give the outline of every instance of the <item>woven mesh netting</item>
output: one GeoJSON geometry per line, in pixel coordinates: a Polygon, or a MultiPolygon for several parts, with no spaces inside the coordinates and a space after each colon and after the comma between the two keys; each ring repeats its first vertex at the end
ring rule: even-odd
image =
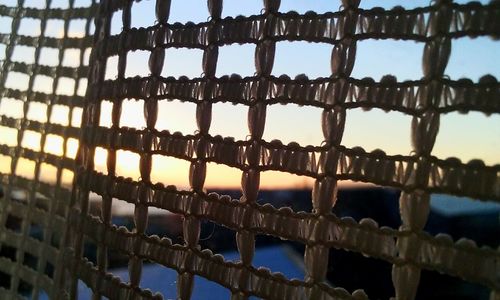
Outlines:
{"type": "Polygon", "coordinates": [[[37,297],[42,290],[55,296],[64,290],[55,281],[56,266],[63,265],[63,238],[68,228],[66,218],[71,197],[71,187],[76,150],[81,133],[80,126],[88,73],[88,58],[92,42],[92,19],[97,11],[97,4],[90,7],[75,7],[74,1],[70,1],[65,9],[50,6],[51,1],[39,1],[40,7],[24,7],[24,0],[7,7],[2,0],[0,4],[0,49],[1,53],[0,92],[2,112],[0,116],[0,177],[3,188],[3,197],[0,202],[0,279],[2,283],[0,294],[2,299],[17,299],[26,291],[32,290],[33,298],[37,297]]]}
{"type": "Polygon", "coordinates": [[[500,2],[459,4],[442,0],[421,8],[361,9],[359,0],[342,0],[342,5],[325,13],[280,12],[280,1],[264,0],[260,15],[222,18],[224,0],[207,0],[207,7],[193,6],[192,10],[208,10],[208,22],[169,23],[171,1],[156,0],[155,17],[147,28],[134,28],[131,23],[137,2],[129,0],[102,1],[85,8],[77,8],[72,0],[66,9],[51,8],[24,8],[21,0],[16,7],[0,6],[0,16],[10,18],[9,32],[0,34],[0,43],[6,45],[0,77],[1,105],[22,105],[21,115],[0,115],[1,128],[15,137],[11,143],[0,141],[4,195],[0,204],[0,244],[5,254],[0,259],[0,271],[10,279],[0,292],[15,298],[27,285],[35,299],[42,291],[52,298],[74,298],[80,281],[91,289],[96,299],[150,299],[163,297],[141,287],[141,269],[149,261],[177,271],[177,297],[189,300],[198,275],[226,287],[234,300],[254,296],[267,299],[364,299],[370,297],[362,289],[349,292],[326,281],[330,248],[345,249],[392,264],[392,280],[396,299],[414,299],[422,270],[443,273],[490,288],[492,300],[500,296],[500,252],[464,238],[454,242],[448,235],[433,236],[423,230],[429,215],[431,193],[468,197],[482,201],[500,202],[500,165],[489,166],[477,159],[465,163],[454,157],[442,159],[431,154],[443,114],[455,112],[480,112],[488,115],[500,113],[500,85],[493,76],[483,76],[476,83],[469,79],[453,80],[444,75],[452,49],[452,41],[470,37],[487,36],[494,40],[500,36],[500,2]],[[354,108],[393,110],[411,117],[412,154],[388,155],[380,150],[367,152],[360,147],[347,147],[342,143],[347,116],[354,108]],[[400,82],[393,76],[385,76],[378,82],[370,78],[358,79],[350,76],[356,61],[356,43],[374,38],[422,43],[422,79],[400,82]],[[400,228],[381,227],[372,219],[355,220],[334,215],[338,182],[346,180],[365,182],[400,190],[400,228]],[[306,120],[322,125],[323,143],[309,146],[264,139],[268,106],[279,103],[319,108],[323,112],[318,120],[306,120]],[[323,78],[276,76],[272,74],[277,43],[284,41],[315,42],[331,47],[331,76],[323,78]],[[257,203],[262,172],[273,170],[313,178],[312,213],[257,203]],[[256,235],[267,235],[304,244],[305,279],[289,279],[253,263],[256,235]],[[243,141],[211,135],[212,107],[221,101],[247,106],[248,137],[243,141]],[[159,105],[175,99],[196,105],[196,134],[186,135],[158,129],[159,105]],[[255,46],[255,72],[253,76],[216,76],[220,47],[235,43],[255,46]],[[205,219],[235,231],[240,260],[235,262],[200,247],[200,225],[205,219]],[[206,192],[205,184],[209,162],[241,170],[241,199],[206,192]],[[169,48],[202,50],[201,77],[163,77],[169,48]],[[147,234],[148,212],[151,207],[183,215],[183,243],[147,234]],[[154,157],[172,157],[189,163],[189,188],[185,190],[153,179],[154,157]],[[133,128],[120,125],[123,102],[130,99],[144,102],[143,110],[136,113],[144,119],[144,128],[133,128]],[[112,204],[117,201],[134,204],[133,231],[112,223],[112,204]],[[129,151],[139,156],[138,178],[123,178],[117,172],[119,151],[129,151]],[[107,271],[110,252],[123,254],[128,260],[129,281],[124,282],[107,271]],[[127,76],[131,61],[129,54],[138,51],[148,52],[148,76],[127,76]],[[31,36],[19,32],[20,24],[27,19],[37,20],[40,31],[31,36]],[[32,47],[34,61],[13,60],[17,47],[32,47]],[[112,104],[110,127],[100,123],[102,102],[112,104]],[[98,194],[102,206],[98,215],[90,213],[89,194],[98,194]],[[106,169],[98,170],[95,165],[96,151],[107,150],[106,169]],[[96,261],[87,260],[83,252],[87,244],[96,246],[96,261]],[[60,20],[59,36],[49,36],[48,23],[60,20]],[[51,82],[42,91],[34,89],[39,76],[51,82]],[[55,52],[53,65],[41,55],[48,49],[55,52]],[[66,118],[61,121],[52,116],[56,110],[65,110],[66,118]],[[70,31],[75,20],[84,25],[76,34],[70,31]],[[112,21],[118,16],[120,31],[112,33],[112,21]],[[36,144],[24,142],[26,135],[37,135],[36,144]],[[32,166],[30,172],[18,170],[20,162],[32,166]],[[30,226],[41,228],[40,236],[33,236],[30,226]],[[26,86],[18,86],[20,75],[28,78],[26,86]],[[114,67],[115,79],[105,76],[114,67]],[[33,118],[33,111],[41,111],[40,118],[33,118]],[[67,55],[77,55],[66,65],[67,55]],[[117,64],[108,64],[113,56],[117,64]]]}

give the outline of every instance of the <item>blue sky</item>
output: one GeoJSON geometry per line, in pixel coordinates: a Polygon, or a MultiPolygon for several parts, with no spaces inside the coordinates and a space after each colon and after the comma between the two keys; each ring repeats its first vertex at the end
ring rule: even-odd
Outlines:
{"type": "MultiPolygon", "coordinates": [[[[441,126],[433,154],[441,158],[456,156],[465,162],[477,158],[482,159],[489,165],[500,163],[500,117],[495,115],[488,118],[482,114],[473,112],[466,115],[452,113],[441,116],[441,126]]],[[[367,111],[353,109],[348,111],[343,144],[348,147],[361,146],[369,151],[379,148],[390,154],[409,154],[412,150],[410,135],[411,117],[398,112],[387,112],[377,109],[367,111]]],[[[395,75],[400,81],[422,78],[422,54],[424,44],[411,41],[377,40],[364,40],[357,43],[357,58],[352,74],[354,78],[371,77],[378,81],[386,74],[395,75]]],[[[264,140],[280,139],[285,143],[295,141],[302,145],[320,145],[323,139],[321,128],[321,109],[313,107],[277,104],[268,106],[264,140]]],[[[473,39],[467,38],[453,40],[453,50],[445,73],[452,79],[467,77],[475,81],[485,74],[491,74],[500,79],[500,61],[497,57],[500,45],[487,37],[473,39]]],[[[292,77],[305,72],[310,78],[330,76],[331,45],[305,42],[278,42],[276,48],[276,54],[272,75],[287,74],[292,77]]],[[[245,106],[226,103],[213,104],[213,114],[210,134],[215,135],[230,136],[244,140],[248,134],[246,122],[247,110],[245,106]]],[[[252,76],[255,72],[253,44],[220,46],[216,76],[238,73],[243,76],[252,76]]],[[[160,117],[157,124],[159,128],[189,134],[195,132],[195,104],[177,101],[167,102],[160,103],[160,117]]],[[[202,49],[167,49],[163,76],[180,76],[197,77],[201,75],[202,49]]],[[[209,16],[204,0],[178,1],[172,1],[170,22],[205,22],[209,16]]],[[[281,2],[280,11],[295,10],[302,14],[310,9],[320,13],[339,9],[340,1],[290,1],[281,2]]],[[[252,1],[224,0],[223,17],[230,16],[259,14],[262,8],[262,1],[252,1]]],[[[143,1],[134,5],[132,12],[132,26],[145,27],[153,25],[154,15],[154,1],[143,1]]],[[[129,76],[148,74],[148,52],[129,52],[127,72],[129,76]]],[[[208,174],[219,173],[225,180],[225,184],[238,185],[240,171],[219,165],[211,165],[208,174]],[[229,183],[226,178],[234,178],[229,183]]],[[[309,180],[295,176],[286,177],[281,173],[269,174],[269,182],[288,182],[292,185],[298,185],[309,180]]],[[[365,0],[360,7],[367,8],[383,4],[389,9],[401,1],[375,1],[365,0]]],[[[108,59],[109,69],[108,79],[113,79],[116,74],[117,57],[108,59]]],[[[112,33],[118,33],[121,29],[121,14],[113,18],[112,33]]],[[[124,118],[129,126],[142,127],[145,122],[141,119],[124,118]]],[[[164,167],[176,165],[177,170],[186,169],[184,163],[175,160],[163,163],[164,167]]],[[[129,101],[131,115],[142,108],[142,102],[129,101]]],[[[426,6],[430,1],[405,1],[410,7],[426,6]]],[[[221,182],[215,179],[207,182],[217,185],[221,182]]],[[[111,106],[108,102],[105,110],[110,112],[111,106]]]]}
{"type": "MultiPolygon", "coordinates": [[[[500,148],[500,119],[497,114],[488,118],[480,113],[471,113],[466,116],[455,112],[441,116],[441,129],[436,142],[434,154],[443,158],[452,155],[467,161],[474,158],[481,158],[489,164],[500,163],[500,156],[496,150],[500,148]]],[[[354,78],[372,77],[376,80],[387,74],[395,75],[400,81],[422,78],[422,54],[424,44],[410,41],[378,40],[358,41],[356,62],[352,74],[354,78]]],[[[348,146],[360,145],[367,150],[379,148],[391,154],[407,154],[411,151],[410,132],[411,118],[397,112],[386,113],[377,109],[367,112],[356,109],[348,111],[346,129],[343,143],[348,146]]],[[[500,61],[498,57],[500,44],[487,37],[453,39],[451,58],[445,73],[452,79],[467,77],[476,82],[482,75],[491,74],[500,79],[500,61]]],[[[268,107],[268,116],[264,136],[265,140],[277,138],[287,142],[295,140],[303,145],[321,143],[320,119],[321,109],[288,105],[273,105],[268,107]]],[[[302,42],[279,42],[277,46],[273,74],[278,76],[282,74],[293,76],[304,73],[311,78],[330,75],[330,65],[331,45],[302,42]]],[[[220,47],[217,76],[235,73],[250,76],[254,73],[254,44],[235,45],[220,47]]],[[[211,130],[213,134],[230,135],[241,139],[246,136],[246,108],[240,105],[215,104],[211,130]]],[[[201,74],[202,50],[167,49],[165,75],[197,77],[201,74]]],[[[170,22],[205,21],[208,16],[204,0],[178,1],[172,1],[170,22]]],[[[311,1],[283,0],[279,11],[297,10],[300,14],[312,9],[317,12],[336,11],[340,5],[340,1],[311,1]]],[[[223,16],[230,16],[258,14],[262,8],[262,1],[224,0],[223,16]]],[[[143,1],[137,5],[131,24],[139,26],[152,26],[154,1],[143,1]]],[[[402,1],[385,1],[366,0],[361,2],[361,7],[366,8],[383,5],[388,9],[402,1]]],[[[148,74],[145,58],[136,60],[133,68],[139,74],[148,74]]],[[[428,1],[405,1],[406,7],[426,6],[428,1]]],[[[184,111],[194,113],[194,105],[178,103],[178,107],[184,111]]],[[[468,1],[455,1],[462,4],[468,1]]]]}

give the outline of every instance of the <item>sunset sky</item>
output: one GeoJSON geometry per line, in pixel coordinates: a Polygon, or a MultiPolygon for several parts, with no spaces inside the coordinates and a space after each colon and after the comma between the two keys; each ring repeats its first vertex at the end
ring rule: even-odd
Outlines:
{"type": "MultiPolygon", "coordinates": [[[[488,165],[500,164],[500,115],[487,116],[479,113],[441,115],[441,123],[433,154],[440,158],[455,156],[466,162],[475,158],[482,159],[488,165]]],[[[384,112],[378,109],[367,111],[353,109],[348,111],[345,131],[342,144],[348,147],[360,146],[369,151],[379,148],[390,154],[410,154],[412,148],[410,138],[411,117],[398,112],[384,112]]],[[[423,44],[410,41],[366,40],[357,42],[357,59],[351,76],[355,78],[372,77],[378,81],[383,75],[393,74],[401,81],[421,78],[423,44]]],[[[302,145],[320,145],[323,140],[321,128],[321,108],[277,105],[268,106],[264,140],[280,139],[284,143],[295,141],[302,145]]],[[[452,40],[452,52],[445,74],[452,79],[467,77],[476,82],[482,75],[491,74],[500,79],[500,43],[487,37],[473,39],[465,38],[452,40]]],[[[291,78],[304,72],[310,78],[330,76],[331,45],[300,42],[278,42],[272,75],[288,74],[291,78]]],[[[219,103],[214,104],[210,135],[234,136],[236,140],[245,140],[248,134],[247,119],[247,106],[219,103]]],[[[195,104],[175,101],[161,101],[157,129],[193,134],[197,130],[195,119],[195,104]]],[[[235,73],[250,77],[255,72],[253,44],[241,45],[220,46],[217,76],[235,73]]],[[[202,72],[202,49],[167,49],[163,76],[178,76],[199,77],[202,72]]],[[[154,156],[152,180],[187,188],[189,163],[178,159],[154,156]]],[[[170,22],[206,21],[208,14],[205,0],[172,0],[170,22]]],[[[241,170],[211,163],[208,167],[206,187],[239,187],[241,170]]],[[[261,188],[285,188],[310,186],[311,179],[279,172],[264,172],[261,177],[261,188]]],[[[297,10],[300,14],[311,9],[319,13],[338,9],[340,1],[282,0],[281,11],[297,10]]],[[[224,0],[223,16],[259,14],[262,8],[262,0],[224,0]]],[[[141,128],[145,126],[142,100],[125,100],[120,125],[141,128]]],[[[28,119],[67,125],[68,107],[55,106],[51,120],[46,120],[46,104],[31,103],[28,119]]],[[[132,25],[146,27],[154,24],[154,0],[134,4],[132,11],[132,25]]],[[[139,179],[139,155],[121,150],[118,154],[118,174],[139,179]]],[[[148,76],[148,52],[135,51],[128,54],[127,76],[148,76]]],[[[22,119],[22,102],[14,99],[1,99],[0,114],[22,119]]],[[[34,48],[17,46],[12,60],[34,63],[34,48]]],[[[5,86],[26,90],[28,75],[10,73],[5,86]]],[[[48,135],[45,152],[62,155],[62,138],[48,135]]],[[[0,126],[0,143],[16,146],[16,130],[0,126]]],[[[39,133],[27,132],[21,146],[39,151],[39,133]]],[[[103,101],[100,126],[111,126],[111,102],[103,101]]],[[[41,64],[57,65],[57,51],[53,48],[42,51],[41,64]]],[[[21,34],[37,36],[41,31],[34,22],[28,21],[21,24],[21,34]]],[[[96,149],[96,169],[106,172],[106,150],[96,149]]],[[[35,82],[35,90],[51,93],[51,78],[45,77],[35,82]]],[[[65,53],[63,65],[76,66],[79,50],[70,50],[65,53]]],[[[365,0],[360,7],[367,8],[383,4],[388,9],[400,1],[376,1],[365,0]]],[[[22,159],[17,172],[29,177],[35,163],[22,159]]],[[[107,79],[115,79],[117,56],[108,59],[107,79]]],[[[58,93],[71,94],[75,83],[70,80],[60,82],[58,93]]],[[[62,32],[56,23],[50,23],[46,35],[61,37],[62,32]]],[[[0,155],[0,172],[9,172],[10,163],[8,157],[0,155]]],[[[68,156],[74,157],[77,147],[77,140],[69,140],[68,145],[68,156]]],[[[112,33],[117,34],[121,29],[121,15],[113,19],[112,33]]],[[[69,30],[71,36],[83,36],[82,26],[77,24],[69,30]]],[[[48,180],[54,176],[56,170],[47,165],[42,175],[48,180]]],[[[0,33],[9,32],[8,20],[0,17],[0,33]]],[[[73,112],[73,126],[79,126],[81,110],[77,109],[73,112]]],[[[412,7],[428,5],[429,0],[421,1],[408,1],[412,7]]],[[[5,45],[0,44],[0,60],[5,58],[5,45]]],[[[15,5],[17,1],[6,1],[5,5],[15,5]]],[[[44,1],[26,1],[39,4],[44,1]]],[[[84,95],[83,87],[78,93],[84,95]]],[[[63,1],[52,1],[57,5],[63,1]]],[[[72,179],[66,175],[67,183],[72,179]]]]}

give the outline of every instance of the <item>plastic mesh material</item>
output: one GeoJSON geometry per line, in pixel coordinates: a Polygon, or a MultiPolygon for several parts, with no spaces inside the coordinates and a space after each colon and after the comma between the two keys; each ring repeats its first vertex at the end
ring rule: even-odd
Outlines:
{"type": "Polygon", "coordinates": [[[1,134],[0,151],[1,179],[4,195],[0,202],[0,270],[3,286],[0,290],[1,298],[15,299],[32,290],[32,296],[36,299],[41,292],[50,294],[54,297],[64,290],[55,281],[55,266],[62,265],[62,240],[67,228],[66,221],[71,195],[75,153],[81,133],[80,127],[88,70],[88,57],[92,43],[91,22],[97,7],[74,7],[74,1],[69,1],[68,9],[51,8],[47,0],[46,9],[24,7],[24,1],[18,1],[18,7],[8,7],[0,4],[1,31],[0,42],[5,55],[1,59],[0,92],[2,111],[0,118],[1,134]]]}
{"type": "Polygon", "coordinates": [[[500,198],[500,166],[487,166],[479,159],[464,163],[455,158],[441,159],[431,155],[442,115],[451,112],[500,113],[499,84],[493,76],[484,76],[476,83],[466,79],[455,81],[443,76],[451,51],[451,40],[466,37],[488,36],[494,39],[500,36],[500,4],[494,1],[488,5],[436,1],[429,6],[408,10],[398,7],[391,10],[359,8],[359,0],[344,0],[338,11],[321,14],[310,12],[304,14],[279,12],[280,1],[264,0],[261,14],[248,17],[221,18],[224,0],[208,0],[209,21],[201,23],[169,24],[170,1],[156,1],[154,26],[144,28],[131,28],[131,19],[138,1],[102,1],[98,7],[74,8],[72,0],[68,10],[11,8],[0,6],[0,15],[13,18],[11,33],[0,35],[0,41],[7,45],[0,78],[1,97],[23,101],[23,115],[20,119],[1,115],[1,125],[17,130],[16,145],[1,145],[0,152],[11,161],[10,171],[0,174],[6,189],[1,205],[1,246],[15,248],[15,257],[1,257],[0,271],[11,276],[10,287],[1,292],[17,294],[21,280],[31,285],[36,293],[41,289],[53,296],[74,297],[80,279],[99,296],[115,299],[147,299],[162,297],[140,288],[141,272],[145,259],[178,271],[177,290],[179,299],[189,299],[195,284],[194,276],[202,276],[229,289],[233,299],[244,299],[249,296],[278,299],[364,299],[370,296],[359,290],[351,293],[325,282],[330,247],[344,249],[392,263],[392,278],[396,299],[414,299],[422,269],[448,274],[489,287],[493,298],[500,297],[499,252],[466,239],[455,242],[447,235],[432,236],[422,230],[428,218],[430,193],[440,193],[498,202],[500,198]],[[366,153],[361,147],[347,148],[342,143],[346,117],[353,108],[377,108],[411,115],[412,155],[386,155],[381,149],[366,153]],[[351,78],[357,42],[371,39],[390,39],[416,41],[425,45],[422,56],[423,76],[420,80],[400,82],[393,76],[385,76],[379,81],[351,78]],[[358,223],[349,218],[341,219],[331,212],[336,201],[337,185],[340,180],[362,181],[401,190],[400,207],[402,226],[398,229],[380,228],[374,220],[365,219],[358,223]],[[323,144],[306,147],[263,139],[267,106],[277,103],[316,107],[323,110],[320,120],[307,120],[321,123],[324,138],[323,144]],[[272,75],[276,44],[281,41],[305,41],[331,45],[331,77],[313,79],[301,75],[294,78],[272,75]],[[313,213],[299,212],[257,203],[261,172],[272,170],[315,178],[312,196],[313,213]],[[305,279],[293,281],[252,264],[256,235],[268,235],[305,244],[305,279]],[[239,141],[209,135],[213,104],[226,101],[248,107],[248,139],[239,141]],[[209,220],[235,231],[241,262],[230,262],[198,246],[201,220],[209,220]],[[176,100],[195,103],[197,134],[187,135],[157,130],[159,102],[176,100]],[[255,75],[243,78],[238,75],[216,77],[219,47],[236,43],[255,45],[255,75]],[[166,50],[171,47],[203,50],[202,76],[198,78],[162,78],[166,50]],[[208,164],[212,162],[240,169],[242,197],[238,199],[207,193],[204,187],[208,164]],[[175,157],[189,162],[189,190],[183,191],[151,180],[153,155],[175,157]],[[156,207],[183,215],[184,244],[174,244],[169,239],[146,235],[149,207],[156,207]],[[68,148],[64,147],[62,158],[44,151],[48,135],[79,139],[80,144],[73,186],[62,186],[62,169],[73,169],[75,161],[67,156],[68,148]],[[144,100],[144,129],[135,129],[119,125],[124,99],[144,100]],[[111,223],[111,205],[117,199],[135,204],[134,231],[118,228],[111,223]],[[117,153],[122,149],[139,154],[139,180],[117,176],[117,153]],[[69,124],[75,107],[83,107],[82,128],[50,123],[51,106],[69,106],[69,124]],[[149,51],[149,77],[127,77],[128,54],[135,50],[149,51]],[[123,282],[106,272],[109,250],[127,255],[130,282],[123,282]],[[25,18],[41,19],[41,34],[34,37],[18,35],[19,21],[25,18]],[[12,53],[19,44],[35,47],[35,64],[11,61],[12,53]],[[30,105],[36,101],[47,104],[47,122],[32,121],[27,118],[30,105]],[[54,18],[64,20],[63,38],[44,37],[46,21],[54,18]],[[14,71],[29,75],[28,89],[22,90],[7,87],[6,80],[14,71]],[[77,17],[87,20],[84,38],[68,38],[68,23],[77,17]],[[59,49],[58,66],[46,67],[38,55],[45,46],[59,49]],[[45,75],[54,79],[50,93],[33,92],[35,75],[45,75]],[[78,67],[63,67],[63,49],[80,48],[78,67]],[[112,101],[112,123],[109,128],[100,126],[101,102],[112,101]],[[28,130],[41,134],[39,150],[26,149],[21,141],[28,130]],[[108,150],[106,173],[95,170],[96,146],[108,150]],[[66,96],[57,93],[59,79],[65,77],[77,80],[72,93],[66,96]],[[103,197],[100,217],[89,214],[89,193],[103,197]],[[40,179],[44,163],[56,167],[58,180],[47,183],[40,179]],[[20,158],[34,161],[34,173],[28,176],[15,171],[20,158]],[[87,261],[82,254],[86,242],[97,246],[96,264],[87,261]],[[106,79],[108,57],[118,56],[116,79],[106,79]],[[111,35],[111,24],[114,14],[122,15],[121,34],[111,35]],[[30,236],[30,223],[41,224],[44,238],[38,240],[30,236]],[[89,73],[85,101],[78,93],[78,79],[86,77],[89,73]],[[16,201],[11,193],[15,188],[27,191],[26,201],[16,201]],[[22,219],[20,229],[9,228],[9,216],[22,219]],[[84,63],[83,50],[92,45],[89,68],[84,63]],[[38,259],[33,267],[23,262],[26,252],[38,259]],[[91,42],[89,27],[91,17],[95,17],[95,33],[91,42]],[[47,273],[46,265],[54,265],[54,272],[47,273]],[[38,206],[39,199],[45,200],[46,206],[38,206]]]}

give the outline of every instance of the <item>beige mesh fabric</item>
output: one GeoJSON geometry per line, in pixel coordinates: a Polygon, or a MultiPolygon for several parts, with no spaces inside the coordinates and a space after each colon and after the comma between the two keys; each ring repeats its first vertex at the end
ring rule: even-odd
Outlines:
{"type": "Polygon", "coordinates": [[[69,1],[69,9],[51,8],[49,0],[44,3],[48,9],[24,7],[24,1],[20,0],[15,8],[0,4],[1,29],[0,40],[2,55],[0,77],[0,103],[3,112],[0,116],[0,177],[4,195],[0,202],[0,273],[10,275],[10,289],[0,288],[0,298],[5,299],[21,298],[19,291],[32,289],[34,299],[43,291],[55,297],[63,290],[54,278],[58,276],[54,271],[55,267],[63,265],[62,239],[67,229],[67,209],[71,200],[72,181],[71,177],[75,164],[75,149],[81,134],[80,126],[85,90],[87,84],[88,64],[85,57],[89,54],[92,42],[91,21],[97,9],[97,4],[91,7],[74,7],[74,1],[69,1]],[[34,238],[30,233],[40,229],[40,233],[34,238]]]}
{"type": "Polygon", "coordinates": [[[12,17],[11,34],[0,34],[0,42],[6,46],[0,77],[2,104],[12,98],[23,103],[23,115],[18,118],[1,115],[1,125],[17,131],[17,143],[8,146],[0,139],[1,156],[9,161],[10,169],[1,173],[5,195],[0,203],[0,246],[16,249],[15,257],[0,257],[0,271],[11,276],[10,289],[1,289],[0,294],[17,295],[21,281],[33,287],[33,298],[42,290],[53,298],[75,298],[79,279],[93,290],[97,299],[143,299],[162,298],[140,287],[143,261],[150,261],[178,271],[177,292],[179,299],[189,299],[195,285],[194,276],[202,276],[229,289],[233,299],[244,299],[251,295],[267,299],[364,299],[371,296],[360,290],[350,293],[340,287],[333,287],[326,282],[329,249],[333,247],[356,252],[385,261],[393,266],[392,276],[396,299],[414,299],[422,269],[448,274],[489,287],[493,300],[500,296],[500,252],[496,249],[477,246],[474,241],[463,239],[455,242],[447,235],[432,236],[423,231],[429,211],[430,193],[441,193],[499,202],[500,198],[500,166],[488,166],[477,160],[464,163],[455,158],[439,159],[431,154],[442,114],[453,112],[500,113],[500,86],[493,76],[484,76],[476,84],[469,80],[452,81],[443,75],[451,52],[451,40],[469,36],[489,36],[496,39],[500,34],[500,4],[460,4],[442,0],[425,7],[408,10],[403,8],[363,10],[358,8],[360,0],[343,0],[343,6],[331,13],[279,13],[280,1],[265,0],[261,15],[221,19],[224,0],[208,0],[209,21],[197,24],[169,24],[170,1],[156,0],[156,25],[146,28],[130,28],[135,1],[105,1],[87,8],[74,8],[71,0],[69,9],[24,9],[20,0],[18,7],[0,6],[0,15],[12,17]],[[345,120],[350,110],[359,107],[401,112],[412,117],[413,154],[390,156],[379,150],[367,153],[360,147],[346,148],[342,143],[345,120]],[[425,44],[422,60],[424,78],[400,83],[391,75],[378,82],[370,79],[355,79],[350,76],[356,57],[356,42],[368,39],[412,40],[425,44]],[[340,180],[361,181],[402,190],[400,205],[402,225],[399,229],[380,228],[375,221],[366,219],[358,223],[349,218],[341,219],[330,212],[336,201],[337,185],[340,180]],[[324,109],[320,120],[307,120],[322,124],[324,143],[306,147],[263,139],[267,106],[274,103],[291,103],[324,109]],[[278,41],[306,41],[332,45],[331,77],[314,79],[271,75],[278,41]],[[261,171],[274,170],[314,178],[312,214],[257,204],[261,171]],[[305,278],[291,280],[252,263],[257,233],[299,242],[305,245],[305,278]],[[248,106],[248,140],[240,141],[210,136],[212,105],[223,100],[248,106]],[[195,103],[197,131],[193,136],[157,130],[158,102],[175,99],[195,103]],[[255,75],[243,78],[237,75],[216,78],[219,46],[236,43],[255,45],[255,75]],[[198,246],[201,220],[209,220],[235,231],[241,262],[231,262],[198,246]],[[202,78],[161,78],[166,49],[171,47],[203,49],[202,78]],[[152,155],[170,156],[190,162],[190,190],[184,191],[151,180],[152,155]],[[205,192],[204,184],[209,161],[241,169],[241,200],[205,192]],[[145,234],[150,206],[182,214],[185,244],[174,244],[168,239],[145,234]],[[144,99],[145,129],[136,129],[119,125],[123,99],[144,99]],[[117,198],[135,205],[135,229],[131,232],[111,224],[111,205],[117,198]],[[123,178],[116,175],[118,150],[131,151],[140,155],[140,179],[123,178]],[[127,54],[136,50],[149,50],[149,76],[126,78],[127,54]],[[109,251],[115,251],[129,256],[129,282],[123,282],[106,272],[109,251]],[[76,166],[65,145],[60,158],[45,148],[49,135],[78,139],[80,144],[76,166]],[[18,35],[19,24],[25,17],[41,20],[41,32],[33,37],[18,35]],[[13,62],[12,54],[19,45],[35,47],[35,63],[13,62]],[[33,121],[28,118],[29,106],[39,102],[47,105],[47,121],[33,121]],[[46,37],[44,29],[49,19],[64,20],[63,37],[46,37]],[[51,123],[51,111],[56,104],[69,107],[67,125],[51,123]],[[99,126],[101,102],[112,101],[112,125],[108,128],[99,126]],[[103,174],[94,169],[96,146],[108,150],[107,171],[103,174]],[[58,66],[48,67],[40,57],[40,52],[47,47],[59,49],[58,66]],[[29,85],[25,90],[9,87],[8,78],[15,72],[29,75],[29,85]],[[82,50],[76,67],[63,67],[63,51],[70,48],[82,50]],[[84,37],[70,37],[67,32],[72,19],[86,19],[84,37]],[[54,78],[49,92],[34,92],[33,87],[37,74],[54,78]],[[91,192],[103,197],[100,217],[89,214],[89,196],[91,192]],[[118,55],[117,78],[105,81],[107,58],[118,55]],[[97,245],[97,261],[95,265],[82,256],[85,241],[97,245]],[[40,141],[35,150],[23,146],[23,137],[29,131],[40,133],[40,141]],[[61,78],[75,79],[74,91],[67,96],[57,93],[61,78]],[[122,32],[116,36],[110,34],[112,16],[119,11],[122,16],[122,32]],[[82,129],[73,127],[73,110],[83,106],[82,129]],[[22,159],[34,163],[34,172],[20,173],[17,167],[22,159]],[[31,223],[43,227],[43,237],[39,240],[29,236],[31,223]],[[63,186],[63,169],[74,170],[74,180],[71,186],[63,186]],[[55,180],[43,180],[44,165],[56,168],[55,180]],[[88,70],[88,84],[85,100],[78,92],[81,78],[85,78],[88,70]],[[34,266],[24,263],[26,253],[38,259],[34,266]],[[89,68],[84,63],[84,50],[91,46],[89,68]],[[9,218],[21,219],[20,227],[10,226],[9,218]],[[90,36],[90,21],[95,16],[95,35],[90,36]],[[28,196],[15,199],[13,191],[25,191],[28,196]],[[47,273],[49,264],[55,269],[47,273]]]}

